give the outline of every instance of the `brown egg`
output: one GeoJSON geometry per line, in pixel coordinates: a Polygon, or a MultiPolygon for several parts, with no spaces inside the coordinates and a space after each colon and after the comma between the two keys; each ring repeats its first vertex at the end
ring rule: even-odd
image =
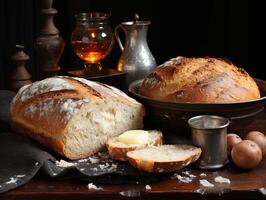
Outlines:
{"type": "Polygon", "coordinates": [[[234,164],[240,168],[245,169],[250,169],[255,167],[258,166],[262,159],[262,152],[259,146],[254,142],[250,140],[243,140],[237,144],[232,148],[231,155],[234,164]]]}
{"type": "Polygon", "coordinates": [[[251,140],[258,144],[262,151],[263,155],[266,155],[266,136],[262,133],[258,131],[252,131],[248,133],[247,133],[245,137],[246,140],[251,140]]]}

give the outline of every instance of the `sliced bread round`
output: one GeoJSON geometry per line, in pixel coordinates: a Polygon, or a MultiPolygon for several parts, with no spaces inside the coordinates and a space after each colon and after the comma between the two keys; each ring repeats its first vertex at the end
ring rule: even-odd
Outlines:
{"type": "Polygon", "coordinates": [[[118,141],[118,137],[113,138],[108,140],[107,144],[106,145],[109,153],[112,158],[115,159],[123,161],[126,161],[127,159],[127,155],[126,157],[127,152],[146,147],[153,146],[161,145],[162,143],[162,132],[157,130],[147,130],[148,134],[148,140],[141,144],[131,144],[120,142],[118,141]]]}
{"type": "Polygon", "coordinates": [[[154,146],[146,148],[131,151],[127,153],[127,159],[132,165],[140,170],[157,173],[166,172],[170,172],[184,167],[195,161],[200,157],[201,153],[201,149],[191,145],[162,145],[160,146],[154,146]]]}

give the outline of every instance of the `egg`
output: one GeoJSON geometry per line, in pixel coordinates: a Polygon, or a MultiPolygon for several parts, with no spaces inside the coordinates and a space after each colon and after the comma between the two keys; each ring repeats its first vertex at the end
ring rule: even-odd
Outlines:
{"type": "Polygon", "coordinates": [[[250,140],[244,140],[240,142],[233,146],[231,153],[232,160],[237,167],[244,169],[250,169],[254,168],[259,165],[259,164],[262,160],[262,152],[259,146],[254,142],[250,140]]]}
{"type": "Polygon", "coordinates": [[[266,155],[266,137],[262,132],[256,131],[252,131],[248,133],[247,133],[245,137],[246,140],[250,140],[254,141],[257,145],[258,144],[262,151],[263,155],[266,155]]]}

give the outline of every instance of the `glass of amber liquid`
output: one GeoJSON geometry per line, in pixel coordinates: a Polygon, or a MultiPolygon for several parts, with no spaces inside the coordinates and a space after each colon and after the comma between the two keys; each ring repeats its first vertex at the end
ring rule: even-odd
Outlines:
{"type": "Polygon", "coordinates": [[[91,72],[96,72],[102,70],[102,65],[100,61],[106,57],[110,52],[112,48],[114,41],[113,32],[110,23],[110,19],[111,13],[91,12],[88,13],[82,13],[75,15],[76,19],[76,26],[72,34],[71,39],[71,43],[73,50],[77,56],[81,59],[85,61],[84,66],[86,71],[91,72]]]}

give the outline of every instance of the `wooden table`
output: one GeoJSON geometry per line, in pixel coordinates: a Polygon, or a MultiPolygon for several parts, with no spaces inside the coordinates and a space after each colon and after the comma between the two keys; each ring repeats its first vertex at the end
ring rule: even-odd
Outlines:
{"type": "MultiPolygon", "coordinates": [[[[146,190],[144,185],[139,184],[133,185],[100,185],[104,190],[88,190],[87,183],[79,181],[60,181],[46,180],[38,178],[31,180],[28,184],[7,193],[0,195],[0,200],[19,199],[31,200],[42,199],[40,200],[53,199],[73,199],[77,200],[82,199],[158,199],[162,200],[165,199],[224,199],[266,199],[266,157],[263,161],[257,168],[248,171],[240,170],[231,165],[230,166],[218,171],[202,171],[197,169],[193,169],[189,172],[197,176],[189,183],[179,182],[177,178],[165,180],[151,184],[151,190],[146,190]],[[214,182],[213,179],[219,175],[231,179],[231,184],[219,184],[214,182]],[[199,179],[206,179],[215,184],[215,187],[210,189],[205,188],[199,184],[199,179]],[[206,173],[207,177],[201,177],[199,176],[202,172],[206,173]]],[[[252,130],[258,130],[266,133],[266,111],[263,111],[263,113],[259,114],[256,120],[246,128],[247,131],[252,130]]],[[[245,126],[245,124],[240,124],[241,126],[245,126]]]]}

